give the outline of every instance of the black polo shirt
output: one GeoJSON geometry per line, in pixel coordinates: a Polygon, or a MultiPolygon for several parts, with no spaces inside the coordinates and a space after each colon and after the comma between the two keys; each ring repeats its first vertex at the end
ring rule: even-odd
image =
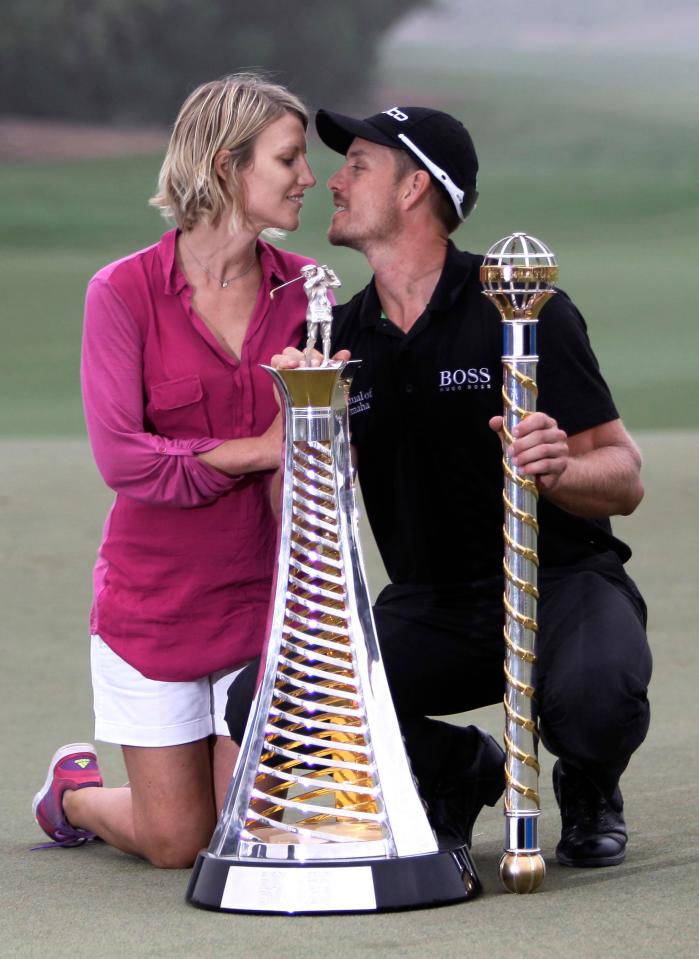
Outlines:
{"type": "MultiPolygon", "coordinates": [[[[407,334],[383,316],[374,282],[334,311],[333,351],[345,347],[362,362],[354,378],[350,399],[350,427],[358,458],[358,474],[370,523],[391,581],[398,583],[458,583],[499,574],[502,566],[502,476],[500,439],[488,427],[489,418],[502,413],[502,331],[499,313],[483,294],[478,272],[482,257],[457,250],[450,242],[444,269],[427,308],[407,334]]],[[[570,436],[618,417],[617,412],[590,345],[584,320],[566,294],[560,291],[542,308],[538,332],[538,408],[552,415],[570,436]]],[[[631,551],[612,535],[609,520],[582,520],[539,498],[540,539],[539,549],[542,566],[562,566],[613,548],[625,562],[631,551]]]]}

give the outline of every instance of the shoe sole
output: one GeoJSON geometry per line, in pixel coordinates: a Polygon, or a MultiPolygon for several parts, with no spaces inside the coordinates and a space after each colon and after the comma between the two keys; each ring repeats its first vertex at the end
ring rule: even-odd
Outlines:
{"type": "Polygon", "coordinates": [[[591,858],[582,860],[569,858],[556,852],[555,857],[559,864],[567,867],[576,868],[598,868],[618,865],[624,862],[625,858],[625,851],[615,856],[591,858]]]}
{"type": "Polygon", "coordinates": [[[466,843],[469,849],[471,848],[475,823],[485,805],[493,807],[503,795],[505,788],[504,765],[506,757],[504,751],[495,738],[479,727],[475,727],[478,731],[484,744],[485,758],[495,766],[502,768],[502,774],[497,778],[485,781],[481,780],[483,786],[487,782],[487,787],[481,795],[482,804],[474,812],[470,827],[466,829],[466,843]]]}
{"type": "Polygon", "coordinates": [[[63,746],[55,752],[50,762],[46,779],[42,787],[36,794],[33,800],[32,806],[32,810],[35,820],[39,823],[36,813],[37,808],[50,789],[56,764],[69,755],[75,753],[85,752],[95,754],[95,749],[92,744],[84,743],[74,743],[63,746]]]}
{"type": "Polygon", "coordinates": [[[500,771],[498,777],[488,780],[489,788],[482,796],[484,805],[494,806],[503,794],[505,789],[505,780],[504,767],[506,759],[506,755],[504,751],[492,735],[487,734],[487,739],[485,746],[485,755],[488,761],[493,767],[497,766],[500,771]]]}

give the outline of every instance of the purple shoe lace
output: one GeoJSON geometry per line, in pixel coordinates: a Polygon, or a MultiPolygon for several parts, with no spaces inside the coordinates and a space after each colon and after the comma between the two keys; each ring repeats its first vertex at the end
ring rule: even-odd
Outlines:
{"type": "Polygon", "coordinates": [[[54,831],[55,839],[50,842],[40,844],[36,846],[32,847],[30,851],[36,851],[53,848],[67,848],[76,847],[98,839],[96,834],[75,828],[66,822],[64,827],[59,827],[54,831]]]}

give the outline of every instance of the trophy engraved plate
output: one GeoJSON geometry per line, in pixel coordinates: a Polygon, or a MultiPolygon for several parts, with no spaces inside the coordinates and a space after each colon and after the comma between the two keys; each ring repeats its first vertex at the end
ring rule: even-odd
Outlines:
{"type": "MultiPolygon", "coordinates": [[[[535,693],[532,677],[536,659],[538,540],[537,508],[538,490],[532,479],[521,474],[506,451],[503,457],[504,542],[505,678],[506,682],[505,707],[506,790],[505,795],[506,837],[500,868],[501,881],[509,891],[521,893],[534,892],[544,879],[545,865],[538,846],[539,790],[539,765],[537,757],[538,730],[533,704],[535,693]]],[[[536,326],[540,310],[553,293],[559,270],[552,252],[539,240],[518,232],[495,243],[485,255],[480,275],[485,294],[500,311],[503,327],[503,434],[507,449],[512,445],[515,425],[536,410],[536,326]]]]}
{"type": "Polygon", "coordinates": [[[378,647],[359,543],[350,452],[347,399],[356,361],[344,364],[286,370],[270,370],[283,400],[286,429],[282,506],[275,584],[270,612],[265,663],[226,801],[209,849],[199,854],[186,898],[195,905],[226,911],[302,913],[355,912],[437,905],[469,899],[480,891],[480,883],[467,848],[438,846],[412,777],[378,647]]]}
{"type": "Polygon", "coordinates": [[[284,902],[288,912],[359,911],[374,911],[377,907],[371,868],[367,866],[335,871],[309,866],[302,869],[290,870],[257,868],[253,870],[231,866],[228,873],[221,905],[223,909],[232,908],[238,910],[255,911],[258,903],[273,901],[284,902]]]}

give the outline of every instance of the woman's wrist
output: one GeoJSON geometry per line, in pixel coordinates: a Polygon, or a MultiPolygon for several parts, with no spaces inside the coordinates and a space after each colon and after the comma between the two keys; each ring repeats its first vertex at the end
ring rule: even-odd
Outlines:
{"type": "Polygon", "coordinates": [[[264,436],[258,437],[248,437],[241,439],[227,440],[208,452],[197,454],[198,458],[214,468],[230,476],[239,476],[247,473],[273,470],[278,468],[280,460],[280,449],[274,449],[268,438],[264,436]]]}

